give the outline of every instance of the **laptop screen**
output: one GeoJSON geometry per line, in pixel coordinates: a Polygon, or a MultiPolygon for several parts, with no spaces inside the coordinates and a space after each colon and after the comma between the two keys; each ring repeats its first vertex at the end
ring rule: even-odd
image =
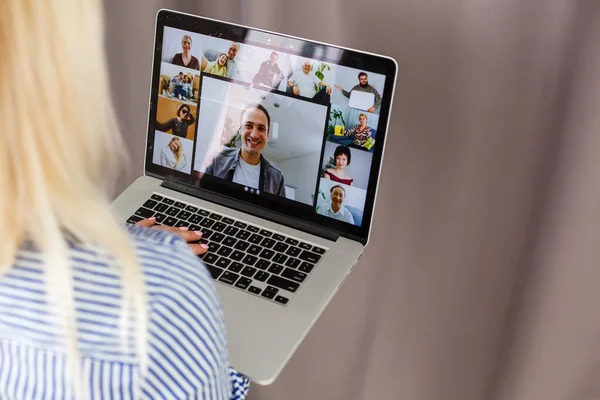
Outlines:
{"type": "Polygon", "coordinates": [[[396,64],[391,59],[189,15],[162,10],[158,13],[146,163],[146,173],[228,196],[240,201],[336,230],[350,237],[366,238],[369,231],[396,73],[396,64]]]}

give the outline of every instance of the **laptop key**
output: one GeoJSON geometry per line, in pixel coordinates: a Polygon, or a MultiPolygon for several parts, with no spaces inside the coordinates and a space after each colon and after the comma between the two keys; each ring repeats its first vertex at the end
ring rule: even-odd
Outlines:
{"type": "Polygon", "coordinates": [[[212,220],[208,218],[204,218],[200,223],[200,227],[201,226],[208,228],[211,228],[215,222],[215,221],[212,220]]]}
{"type": "Polygon", "coordinates": [[[246,257],[241,262],[249,266],[253,266],[256,262],[258,259],[258,258],[252,255],[246,255],[246,257]]]}
{"type": "Polygon", "coordinates": [[[300,266],[299,265],[298,270],[307,274],[311,272],[315,265],[307,262],[302,262],[300,266]]]}
{"type": "Polygon", "coordinates": [[[224,270],[220,268],[212,265],[207,265],[207,268],[213,278],[213,279],[217,279],[223,271],[224,270]]]}
{"type": "Polygon", "coordinates": [[[284,241],[288,244],[293,245],[291,246],[296,246],[298,244],[298,240],[290,238],[288,238],[284,241]]]}
{"type": "Polygon", "coordinates": [[[159,201],[163,200],[163,197],[159,195],[155,194],[154,193],[151,197],[151,199],[159,201]]]}
{"type": "Polygon", "coordinates": [[[217,243],[211,241],[208,245],[209,246],[208,249],[210,252],[216,252],[220,247],[221,246],[217,243]]]}
{"type": "Polygon", "coordinates": [[[199,224],[202,220],[204,218],[197,214],[192,214],[188,219],[189,222],[193,224],[199,224]]]}
{"type": "Polygon", "coordinates": [[[249,237],[248,241],[255,244],[259,244],[263,239],[262,236],[261,236],[257,234],[253,234],[249,237]]]}
{"type": "Polygon", "coordinates": [[[182,220],[178,221],[175,225],[175,227],[179,228],[180,227],[189,227],[189,223],[187,221],[183,221],[182,220]]]}
{"type": "Polygon", "coordinates": [[[153,209],[158,203],[157,201],[153,200],[149,199],[151,200],[147,200],[143,205],[145,207],[151,209],[153,209]]]}
{"type": "Polygon", "coordinates": [[[280,253],[276,253],[272,260],[272,261],[283,264],[288,258],[289,257],[285,255],[280,253]]]}
{"type": "Polygon", "coordinates": [[[209,216],[210,214],[211,213],[207,211],[202,209],[199,209],[198,213],[203,216],[209,216]]]}
{"type": "Polygon", "coordinates": [[[163,221],[168,217],[164,214],[160,213],[157,213],[153,216],[155,217],[157,222],[159,223],[163,223],[163,221]]]}
{"type": "Polygon", "coordinates": [[[215,220],[220,221],[222,218],[222,216],[218,214],[214,213],[212,213],[211,215],[210,213],[210,218],[215,220]]]}
{"type": "Polygon", "coordinates": [[[256,233],[260,231],[260,229],[258,227],[254,226],[248,225],[247,230],[253,233],[256,233]]]}
{"type": "Polygon", "coordinates": [[[184,209],[186,206],[186,204],[181,202],[176,202],[175,201],[174,206],[180,209],[184,209]]]}
{"type": "Polygon", "coordinates": [[[231,252],[230,258],[236,261],[241,261],[244,257],[245,255],[246,254],[241,251],[237,250],[234,250],[232,254],[231,252]]]}
{"type": "Polygon", "coordinates": [[[230,285],[233,285],[237,280],[240,276],[238,274],[234,274],[233,272],[226,271],[222,273],[224,274],[218,279],[222,282],[224,282],[230,285]]]}
{"type": "Polygon", "coordinates": [[[252,234],[249,232],[244,230],[240,230],[235,236],[237,238],[244,240],[248,239],[248,237],[252,234]]]}
{"type": "Polygon", "coordinates": [[[176,217],[183,220],[186,220],[191,217],[192,214],[190,212],[183,210],[181,211],[180,211],[176,217]]]}
{"type": "Polygon", "coordinates": [[[202,259],[205,264],[215,264],[219,258],[218,256],[213,253],[205,253],[202,259]]]}
{"type": "Polygon", "coordinates": [[[286,268],[281,274],[282,277],[298,282],[302,282],[306,279],[307,275],[305,273],[301,272],[288,268],[286,268]]]}
{"type": "Polygon", "coordinates": [[[283,253],[287,250],[289,246],[286,244],[282,242],[278,242],[273,249],[282,253],[283,253]]]}
{"type": "Polygon", "coordinates": [[[272,232],[268,231],[264,229],[261,229],[259,233],[263,236],[267,237],[271,237],[272,236],[272,232]]]}
{"type": "Polygon", "coordinates": [[[262,248],[259,246],[255,245],[251,245],[248,249],[247,251],[248,253],[253,255],[257,255],[261,252],[262,248]]]}
{"type": "Polygon", "coordinates": [[[224,235],[218,232],[214,232],[212,236],[211,235],[211,240],[215,242],[221,242],[225,237],[224,235]]]}
{"type": "Polygon", "coordinates": [[[260,243],[262,247],[271,248],[274,244],[275,246],[276,241],[272,239],[268,238],[266,238],[260,243]]]}
{"type": "Polygon", "coordinates": [[[274,239],[278,241],[283,241],[285,240],[285,236],[278,234],[274,234],[273,236],[273,240],[274,239]]]}
{"type": "Polygon", "coordinates": [[[169,207],[168,205],[163,203],[160,203],[154,207],[154,210],[158,212],[165,212],[169,207]]]}
{"type": "Polygon", "coordinates": [[[321,255],[325,253],[325,249],[324,249],[314,246],[312,250],[316,253],[321,255]]]}
{"type": "Polygon", "coordinates": [[[257,269],[252,267],[246,267],[242,270],[241,274],[245,276],[250,278],[256,273],[257,269]]]}
{"type": "Polygon", "coordinates": [[[278,295],[275,297],[275,301],[282,304],[287,304],[289,300],[288,298],[278,295]]]}
{"type": "Polygon", "coordinates": [[[168,217],[163,221],[163,225],[170,226],[172,227],[173,226],[177,223],[177,219],[176,219],[172,217],[168,217]]]}
{"type": "Polygon", "coordinates": [[[217,222],[213,225],[212,229],[216,231],[221,232],[228,226],[226,225],[221,222],[217,222]]]}
{"type": "Polygon", "coordinates": [[[261,293],[261,289],[255,286],[250,286],[248,289],[248,291],[254,294],[259,294],[261,293]]]}
{"type": "Polygon", "coordinates": [[[228,258],[221,257],[216,263],[215,265],[224,269],[225,269],[231,264],[231,260],[227,259],[228,258]]]}
{"type": "Polygon", "coordinates": [[[311,250],[312,248],[312,246],[310,244],[302,242],[300,242],[299,245],[300,248],[306,250],[311,250]]]}
{"type": "Polygon", "coordinates": [[[268,286],[260,295],[269,299],[273,299],[278,291],[280,290],[276,288],[271,286],[268,286]]]}
{"type": "Polygon", "coordinates": [[[321,256],[321,255],[304,250],[300,255],[299,258],[305,261],[311,262],[312,263],[316,263],[320,260],[321,256]]]}
{"type": "Polygon", "coordinates": [[[217,254],[223,256],[227,257],[228,256],[232,253],[233,249],[230,248],[225,246],[222,246],[217,252],[217,254]]]}
{"type": "Polygon", "coordinates": [[[237,241],[238,240],[232,237],[227,237],[223,240],[223,244],[229,246],[229,247],[233,247],[237,241]]]}
{"type": "Polygon", "coordinates": [[[166,210],[166,214],[170,216],[177,216],[177,215],[180,211],[179,209],[172,206],[168,209],[166,210]]]}
{"type": "Polygon", "coordinates": [[[239,230],[238,228],[232,226],[228,226],[225,230],[224,233],[230,236],[234,236],[239,230]]]}
{"type": "Polygon", "coordinates": [[[272,285],[281,289],[287,290],[291,292],[296,292],[297,288],[298,290],[299,285],[298,283],[275,275],[271,275],[267,281],[268,284],[272,285]]]}
{"type": "Polygon", "coordinates": [[[267,260],[271,259],[275,254],[275,252],[271,250],[267,249],[263,249],[259,256],[260,257],[267,260]]]}
{"type": "Polygon", "coordinates": [[[247,224],[244,223],[239,221],[236,221],[234,224],[234,226],[239,228],[243,229],[247,227],[247,224]]]}
{"type": "Polygon", "coordinates": [[[225,216],[222,220],[222,222],[229,225],[234,223],[234,220],[230,218],[226,217],[225,216]]]}
{"type": "Polygon", "coordinates": [[[268,271],[274,274],[280,274],[284,269],[285,268],[281,265],[277,264],[272,264],[268,271]]]}
{"type": "Polygon", "coordinates": [[[295,258],[289,258],[285,264],[287,266],[292,268],[296,268],[300,265],[301,261],[295,258]]]}
{"type": "Polygon", "coordinates": [[[129,217],[129,218],[126,222],[130,224],[135,224],[135,223],[140,221],[144,219],[138,216],[133,215],[129,217]]]}
{"type": "Polygon", "coordinates": [[[271,263],[268,261],[263,259],[259,259],[255,266],[257,268],[262,269],[260,270],[265,270],[269,267],[271,263]]]}
{"type": "Polygon", "coordinates": [[[142,207],[140,207],[135,213],[135,215],[143,218],[146,219],[154,215],[155,213],[155,212],[149,209],[142,207]]]}
{"type": "Polygon", "coordinates": [[[201,231],[203,235],[202,236],[203,239],[208,239],[212,236],[213,232],[209,229],[205,228],[202,228],[201,231]]]}
{"type": "Polygon", "coordinates": [[[219,281],[224,282],[228,284],[233,285],[235,282],[239,277],[239,275],[229,271],[225,271],[221,276],[219,279],[219,281]]]}
{"type": "Polygon", "coordinates": [[[173,205],[175,201],[172,199],[167,198],[163,198],[161,201],[166,204],[171,205],[173,205]]]}
{"type": "Polygon", "coordinates": [[[298,256],[302,251],[301,249],[297,247],[291,246],[286,252],[286,254],[294,257],[298,256]]]}
{"type": "Polygon", "coordinates": [[[244,277],[240,277],[238,281],[236,282],[235,286],[237,287],[245,290],[251,284],[252,280],[244,277]]]}
{"type": "Polygon", "coordinates": [[[229,270],[237,273],[241,271],[244,267],[241,263],[235,261],[233,262],[232,262],[228,269],[229,270]]]}
{"type": "Polygon", "coordinates": [[[234,248],[241,251],[245,251],[250,245],[249,243],[242,240],[240,240],[235,244],[234,248]]]}
{"type": "Polygon", "coordinates": [[[267,274],[269,273],[263,271],[259,271],[254,277],[254,279],[264,282],[265,281],[269,278],[270,274],[267,274]]]}
{"type": "Polygon", "coordinates": [[[198,208],[190,205],[188,205],[185,207],[185,211],[186,210],[192,213],[196,213],[198,210],[198,208]]]}

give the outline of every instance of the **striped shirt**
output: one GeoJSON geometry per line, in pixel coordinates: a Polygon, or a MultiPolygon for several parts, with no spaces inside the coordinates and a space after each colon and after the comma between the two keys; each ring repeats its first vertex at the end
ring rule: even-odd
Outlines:
{"type": "MultiPolygon", "coordinates": [[[[107,256],[86,245],[71,245],[69,255],[72,268],[79,346],[82,358],[81,371],[85,384],[86,399],[133,399],[135,390],[139,385],[143,399],[245,399],[250,381],[229,367],[224,321],[215,289],[208,272],[182,239],[160,230],[129,226],[128,230],[131,236],[146,279],[149,311],[148,342],[148,373],[141,377],[134,348],[126,348],[121,339],[119,324],[121,302],[120,281],[107,256]]],[[[0,399],[73,399],[72,390],[65,379],[66,357],[55,318],[51,312],[46,298],[43,267],[39,253],[21,249],[13,266],[6,275],[0,277],[0,399]]]]}

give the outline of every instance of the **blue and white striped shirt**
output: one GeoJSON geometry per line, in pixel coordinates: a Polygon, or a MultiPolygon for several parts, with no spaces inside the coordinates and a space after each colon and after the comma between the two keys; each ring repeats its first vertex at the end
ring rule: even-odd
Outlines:
{"type": "MultiPolygon", "coordinates": [[[[89,399],[134,399],[134,389],[141,383],[142,399],[245,399],[250,381],[229,367],[224,321],[214,286],[208,272],[182,239],[160,230],[129,226],[128,231],[133,238],[146,280],[149,305],[148,348],[148,373],[141,378],[133,349],[124,349],[119,330],[121,302],[120,281],[107,256],[100,254],[90,246],[74,245],[70,248],[70,260],[74,277],[75,302],[79,345],[82,358],[81,373],[86,383],[84,390],[89,399]]],[[[43,267],[39,253],[22,249],[10,271],[0,278],[0,399],[72,399],[72,391],[65,379],[66,358],[54,318],[49,309],[45,292],[43,267]]]]}

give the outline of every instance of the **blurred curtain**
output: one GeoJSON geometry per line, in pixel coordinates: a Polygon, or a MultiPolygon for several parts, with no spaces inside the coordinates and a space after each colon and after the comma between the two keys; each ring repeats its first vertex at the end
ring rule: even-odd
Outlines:
{"type": "Polygon", "coordinates": [[[107,41],[111,78],[121,124],[131,150],[132,173],[121,181],[122,188],[142,171],[155,12],[165,7],[393,56],[399,62],[399,75],[370,245],[360,262],[275,383],[266,387],[252,386],[250,400],[351,399],[487,400],[600,399],[600,290],[599,246],[600,228],[600,48],[600,1],[469,0],[329,1],[226,0],[210,1],[106,0],[107,41]]]}

